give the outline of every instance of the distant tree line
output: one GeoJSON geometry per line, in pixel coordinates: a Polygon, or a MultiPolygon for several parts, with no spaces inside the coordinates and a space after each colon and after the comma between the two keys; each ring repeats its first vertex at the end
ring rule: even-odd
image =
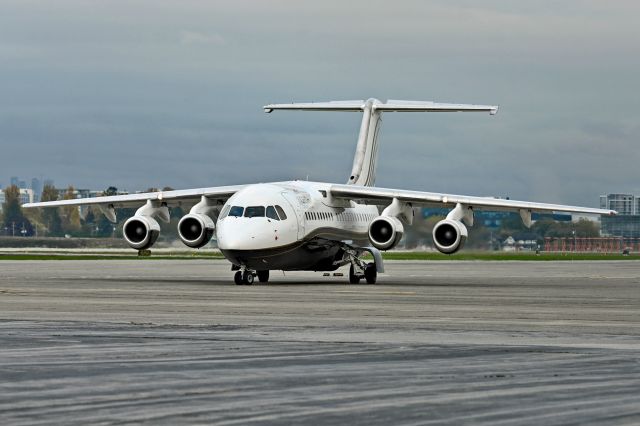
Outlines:
{"type": "MultiPolygon", "coordinates": [[[[0,234],[9,236],[72,237],[122,237],[122,228],[124,221],[135,214],[135,209],[118,209],[117,214],[118,222],[114,224],[110,222],[97,207],[86,207],[81,210],[76,206],[70,206],[58,208],[23,209],[20,204],[20,192],[18,187],[14,185],[4,189],[5,199],[0,217],[0,222],[3,228],[0,234]]],[[[51,185],[45,185],[42,190],[41,201],[55,201],[59,199],[68,200],[76,198],[76,190],[71,184],[63,193],[61,197],[58,190],[51,185]]],[[[161,238],[165,240],[171,240],[177,237],[177,224],[183,213],[182,209],[176,208],[171,210],[172,218],[171,223],[167,224],[161,223],[162,231],[161,238]]],[[[102,192],[102,196],[118,195],[118,188],[110,186],[102,192]]],[[[148,192],[158,191],[158,188],[148,188],[148,192]]],[[[173,190],[169,186],[162,191],[173,190]]]]}
{"type": "MultiPolygon", "coordinates": [[[[82,210],[75,206],[60,208],[22,209],[20,202],[20,192],[18,187],[14,185],[4,189],[5,197],[0,222],[3,228],[0,233],[4,235],[62,237],[66,236],[77,237],[121,237],[123,222],[135,214],[135,209],[118,209],[117,214],[118,221],[115,225],[108,221],[97,207],[87,207],[82,210]]],[[[515,213],[504,218],[499,228],[491,228],[478,221],[469,230],[469,238],[465,247],[491,249],[498,248],[499,244],[510,236],[517,240],[537,240],[539,244],[543,243],[545,237],[596,237],[600,235],[599,223],[582,219],[577,222],[557,222],[550,219],[537,220],[530,229],[525,227],[519,215],[515,213]]],[[[431,232],[434,225],[444,216],[431,216],[425,219],[417,217],[413,225],[406,227],[406,246],[410,248],[423,244],[432,245],[431,232]]],[[[181,208],[170,208],[171,220],[169,224],[160,222],[162,230],[160,238],[165,241],[177,240],[177,223],[184,213],[181,208]]],[[[55,201],[59,199],[59,191],[51,185],[45,185],[42,192],[41,201],[55,201]]],[[[62,195],[62,199],[76,199],[75,188],[70,185],[62,195]]],[[[110,186],[102,192],[103,196],[118,195],[117,187],[110,186]]],[[[146,192],[156,192],[158,188],[149,188],[146,192]]],[[[171,191],[171,187],[164,187],[161,191],[171,191]]]]}
{"type": "MultiPolygon", "coordinates": [[[[500,245],[510,236],[517,240],[530,240],[537,241],[541,246],[544,242],[545,237],[572,237],[583,238],[600,236],[600,226],[598,222],[582,219],[575,222],[559,222],[549,218],[545,218],[535,221],[530,229],[526,227],[517,213],[507,215],[498,228],[485,226],[481,221],[476,221],[473,227],[468,227],[469,237],[464,247],[482,249],[499,249],[500,245]]],[[[444,216],[431,216],[425,219],[417,217],[413,225],[407,228],[406,246],[412,248],[422,244],[433,245],[431,233],[435,224],[444,218],[444,216]]]]}

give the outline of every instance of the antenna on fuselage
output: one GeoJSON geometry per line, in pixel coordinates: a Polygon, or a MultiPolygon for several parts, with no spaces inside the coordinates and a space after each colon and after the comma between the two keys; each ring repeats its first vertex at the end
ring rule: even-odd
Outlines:
{"type": "Polygon", "coordinates": [[[417,101],[389,100],[385,103],[373,98],[367,100],[319,102],[311,103],[271,104],[263,107],[266,113],[270,113],[276,110],[336,111],[344,111],[363,112],[363,115],[352,170],[347,184],[366,186],[374,186],[375,182],[378,144],[378,134],[382,121],[382,112],[489,112],[491,116],[497,114],[498,106],[463,104],[454,104],[417,101]]]}

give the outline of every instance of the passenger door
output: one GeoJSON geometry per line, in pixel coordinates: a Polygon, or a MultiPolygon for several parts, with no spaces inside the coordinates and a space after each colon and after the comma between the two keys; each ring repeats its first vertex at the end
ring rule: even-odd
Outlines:
{"type": "Polygon", "coordinates": [[[288,203],[291,211],[294,213],[294,217],[290,217],[291,221],[295,222],[297,239],[300,240],[304,237],[305,233],[305,223],[303,209],[303,203],[305,200],[290,191],[285,191],[281,193],[285,199],[288,203]]]}

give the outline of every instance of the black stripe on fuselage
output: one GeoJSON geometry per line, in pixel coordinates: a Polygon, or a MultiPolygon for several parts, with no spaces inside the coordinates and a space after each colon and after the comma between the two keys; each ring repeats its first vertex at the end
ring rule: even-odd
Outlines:
{"type": "Polygon", "coordinates": [[[347,262],[341,262],[342,256],[342,240],[352,240],[355,245],[366,245],[368,240],[367,233],[357,232],[330,227],[322,227],[312,231],[301,241],[278,247],[250,250],[221,250],[222,254],[232,263],[236,265],[243,265],[250,269],[257,270],[300,270],[323,271],[332,271],[347,262]]]}

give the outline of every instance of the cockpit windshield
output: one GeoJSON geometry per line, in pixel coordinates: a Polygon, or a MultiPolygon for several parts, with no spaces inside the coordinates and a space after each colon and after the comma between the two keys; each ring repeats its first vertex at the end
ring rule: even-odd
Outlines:
{"type": "Polygon", "coordinates": [[[243,215],[244,209],[243,207],[237,206],[233,206],[229,211],[228,216],[240,217],[243,215]]]}
{"type": "Polygon", "coordinates": [[[272,206],[267,206],[266,211],[266,217],[274,220],[280,220],[278,216],[274,207],[272,206]]]}
{"type": "Polygon", "coordinates": [[[245,209],[245,211],[244,216],[249,218],[258,217],[264,217],[265,215],[265,207],[263,206],[250,206],[245,209]]]}
{"type": "Polygon", "coordinates": [[[248,218],[261,217],[266,217],[270,219],[278,221],[288,219],[282,207],[278,205],[273,206],[250,206],[246,207],[236,206],[226,206],[222,211],[220,215],[221,220],[228,216],[233,217],[244,217],[248,218]]]}

